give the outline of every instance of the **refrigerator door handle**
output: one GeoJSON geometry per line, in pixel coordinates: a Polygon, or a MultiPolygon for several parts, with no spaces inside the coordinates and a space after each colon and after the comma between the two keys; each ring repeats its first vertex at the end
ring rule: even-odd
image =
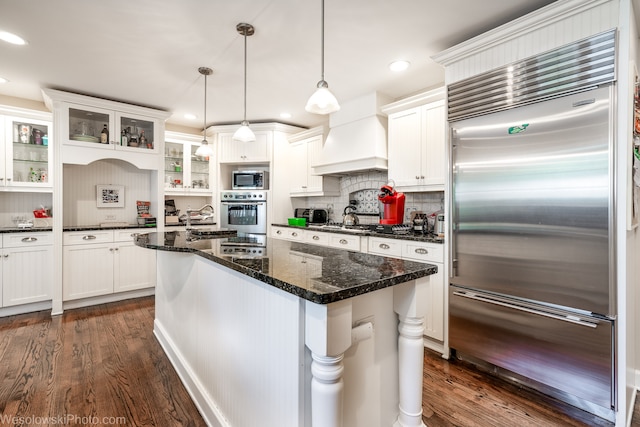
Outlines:
{"type": "Polygon", "coordinates": [[[529,308],[525,306],[516,305],[496,297],[488,297],[483,295],[479,295],[473,292],[463,291],[454,291],[453,295],[500,306],[537,315],[571,323],[592,328],[597,328],[597,324],[582,319],[576,315],[565,315],[529,308]]]}

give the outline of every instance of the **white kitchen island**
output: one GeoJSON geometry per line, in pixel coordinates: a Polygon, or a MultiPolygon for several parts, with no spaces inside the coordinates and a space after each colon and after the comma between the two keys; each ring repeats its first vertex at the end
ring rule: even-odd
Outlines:
{"type": "Polygon", "coordinates": [[[220,249],[224,238],[191,239],[183,232],[140,234],[135,244],[157,250],[158,278],[156,293],[155,333],[207,423],[213,426],[311,427],[340,426],[350,427],[421,426],[424,307],[425,296],[420,294],[436,266],[274,239],[268,239],[266,255],[257,257],[225,255],[220,249]]]}

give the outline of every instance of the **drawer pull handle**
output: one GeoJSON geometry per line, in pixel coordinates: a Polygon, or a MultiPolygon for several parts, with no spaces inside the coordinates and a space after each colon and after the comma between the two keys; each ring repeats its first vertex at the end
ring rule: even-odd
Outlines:
{"type": "Polygon", "coordinates": [[[277,230],[276,233],[277,234],[279,235],[283,233],[282,232],[281,230],[277,230]]]}
{"type": "Polygon", "coordinates": [[[8,258],[9,256],[9,254],[4,254],[4,258],[8,258]]]}
{"type": "Polygon", "coordinates": [[[312,239],[318,241],[316,240],[320,240],[320,237],[318,235],[314,235],[312,238],[312,239]]]}
{"type": "Polygon", "coordinates": [[[339,243],[345,245],[343,244],[348,244],[348,241],[345,239],[341,239],[340,238],[339,243]]]}
{"type": "Polygon", "coordinates": [[[383,249],[387,250],[385,249],[390,249],[390,246],[388,244],[382,243],[380,245],[379,243],[379,248],[383,249]]]}
{"type": "Polygon", "coordinates": [[[415,251],[415,253],[420,254],[428,254],[428,250],[423,248],[416,248],[415,251]]]}
{"type": "Polygon", "coordinates": [[[21,239],[22,242],[34,242],[38,240],[36,237],[35,237],[29,236],[31,237],[26,237],[21,239]]]}
{"type": "Polygon", "coordinates": [[[94,235],[86,235],[81,238],[84,240],[92,240],[96,239],[96,236],[94,235]]]}
{"type": "Polygon", "coordinates": [[[293,232],[290,234],[294,237],[297,237],[298,236],[297,232],[293,232]]]}

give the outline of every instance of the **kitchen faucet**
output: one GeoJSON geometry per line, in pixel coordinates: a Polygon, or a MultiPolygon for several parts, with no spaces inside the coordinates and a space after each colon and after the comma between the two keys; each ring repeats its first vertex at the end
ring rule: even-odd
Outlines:
{"type": "Polygon", "coordinates": [[[214,217],[214,209],[211,204],[207,204],[198,209],[192,209],[189,207],[187,207],[186,214],[186,230],[192,230],[191,221],[191,213],[199,213],[198,219],[202,220],[212,218],[214,217]],[[210,211],[210,213],[203,214],[204,211],[210,211]]]}

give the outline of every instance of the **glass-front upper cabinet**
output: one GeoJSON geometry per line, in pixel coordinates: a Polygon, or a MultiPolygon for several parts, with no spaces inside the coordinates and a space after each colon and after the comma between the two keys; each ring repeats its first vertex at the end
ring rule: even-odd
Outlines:
{"type": "Polygon", "coordinates": [[[23,187],[52,189],[52,180],[50,175],[52,160],[52,152],[50,146],[52,131],[52,123],[49,121],[11,116],[4,116],[1,122],[3,139],[0,149],[4,154],[4,159],[0,163],[0,189],[6,190],[12,187],[23,187]]]}
{"type": "Polygon", "coordinates": [[[165,194],[180,195],[187,195],[196,193],[211,194],[213,190],[212,174],[212,165],[216,160],[196,155],[196,151],[200,146],[201,137],[193,135],[167,131],[165,134],[165,149],[164,162],[165,184],[165,194]]]}
{"type": "Polygon", "coordinates": [[[66,144],[86,146],[90,144],[97,148],[112,149],[138,152],[143,151],[156,152],[156,132],[154,119],[143,116],[81,105],[68,104],[68,115],[66,123],[68,139],[66,144]]]}
{"type": "Polygon", "coordinates": [[[42,90],[45,104],[53,114],[55,124],[56,140],[59,144],[60,149],[55,152],[60,154],[56,161],[65,164],[81,164],[86,165],[102,159],[116,159],[128,162],[140,169],[158,171],[161,167],[164,138],[164,123],[171,113],[138,105],[46,88],[42,90]]]}

